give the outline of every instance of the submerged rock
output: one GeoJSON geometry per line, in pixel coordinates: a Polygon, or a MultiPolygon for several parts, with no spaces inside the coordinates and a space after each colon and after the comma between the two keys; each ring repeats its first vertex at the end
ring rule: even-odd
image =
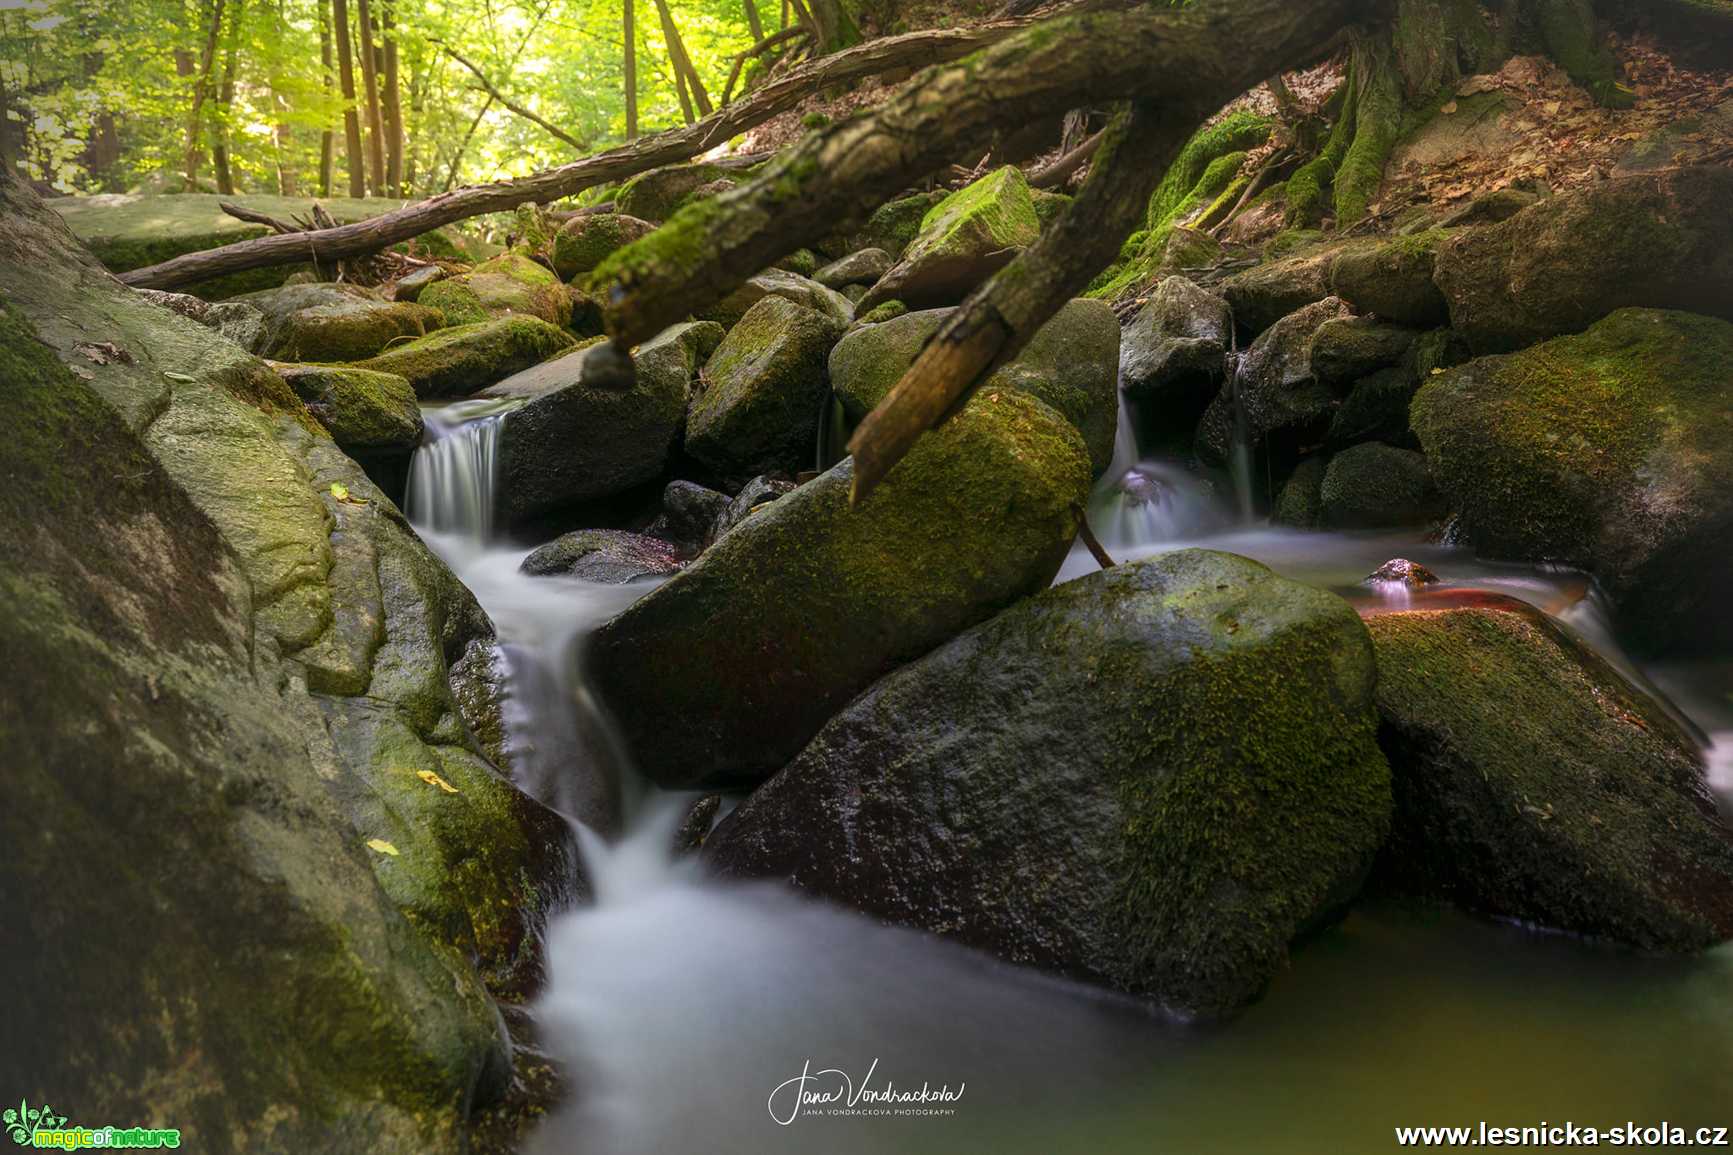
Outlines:
{"type": "Polygon", "coordinates": [[[868,310],[887,300],[899,299],[913,306],[953,305],[1040,235],[1040,225],[1024,175],[1017,167],[1007,165],[951,194],[924,215],[917,235],[894,266],[875,284],[860,304],[868,310]]]}
{"type": "Polygon", "coordinates": [[[1477,353],[1502,352],[1584,328],[1616,308],[1638,306],[1683,309],[1733,319],[1733,191],[1733,170],[1715,166],[1668,170],[1629,177],[1546,198],[1500,223],[1461,233],[1439,249],[1435,279],[1449,302],[1451,322],[1477,353]]]}
{"type": "Polygon", "coordinates": [[[1070,507],[1085,500],[1089,487],[1088,455],[1075,429],[1052,409],[1017,390],[979,392],[950,419],[923,437],[873,495],[858,508],[849,508],[852,458],[779,499],[724,534],[696,562],[596,632],[588,659],[599,693],[612,707],[645,773],[664,785],[759,780],[782,766],[843,703],[881,674],[1050,582],[1068,548],[1076,525],[1070,507]]]}
{"type": "Polygon", "coordinates": [[[653,223],[621,212],[607,213],[586,213],[575,216],[562,225],[555,236],[552,257],[554,269],[561,278],[571,281],[590,272],[614,251],[647,235],[657,227],[653,223]]]}
{"type": "Polygon", "coordinates": [[[830,317],[775,295],[760,299],[724,338],[702,369],[703,391],[693,400],[687,422],[686,451],[690,456],[723,476],[741,477],[774,470],[793,471],[810,467],[813,462],[821,408],[830,390],[825,361],[843,326],[830,317]]]}
{"type": "Polygon", "coordinates": [[[1390,774],[1374,740],[1373,657],[1365,629],[1347,603],[1232,555],[1189,549],[1091,574],[1028,599],[876,683],[822,729],[788,767],[749,797],[708,839],[704,856],[726,874],[776,877],[881,918],[945,935],[1015,961],[1114,987],[1192,1014],[1228,1014],[1255,999],[1284,962],[1289,941],[1353,896],[1389,826],[1390,774]]]}
{"type": "Polygon", "coordinates": [[[682,564],[678,548],[665,540],[619,530],[589,529],[565,534],[531,552],[520,565],[521,572],[535,576],[565,576],[606,584],[623,584],[643,578],[666,576],[678,572],[682,564]]]}
{"type": "Polygon", "coordinates": [[[1424,524],[1443,516],[1445,508],[1423,454],[1373,442],[1352,446],[1331,458],[1319,490],[1319,521],[1324,527],[1355,529],[1383,528],[1424,524]]]}
{"type": "Polygon", "coordinates": [[[1696,950],[1733,937],[1733,838],[1706,788],[1697,747],[1661,709],[1580,643],[1524,603],[1505,598],[1496,604],[1448,610],[1383,614],[1367,620],[1377,650],[1380,740],[1395,773],[1395,831],[1380,860],[1380,879],[1392,888],[1450,899],[1472,910],[1659,950],[1696,950]]]}
{"type": "Polygon", "coordinates": [[[279,365],[280,375],[346,452],[394,450],[408,452],[420,443],[424,423],[413,388],[404,377],[346,366],[279,365]]]}
{"type": "Polygon", "coordinates": [[[1397,558],[1386,562],[1364,579],[1364,584],[1381,585],[1395,584],[1415,588],[1438,583],[1439,579],[1429,568],[1405,558],[1397,558]]]}
{"type": "Polygon", "coordinates": [[[1590,570],[1611,598],[1622,628],[1642,647],[1712,649],[1733,643],[1733,620],[1725,594],[1733,584],[1733,428],[1728,401],[1729,365],[1733,365],[1733,323],[1684,313],[1629,308],[1616,312],[1581,334],[1556,339],[1519,353],[1483,358],[1428,379],[1412,403],[1414,427],[1467,540],[1491,556],[1560,562],[1590,570]]]}
{"type": "Polygon", "coordinates": [[[357,366],[407,377],[419,398],[430,399],[468,396],[571,347],[575,340],[568,333],[536,317],[517,316],[446,328],[421,339],[397,346],[357,366]]]}
{"type": "Polygon", "coordinates": [[[439,313],[416,303],[385,301],[369,291],[354,286],[317,282],[291,285],[250,295],[243,300],[263,313],[264,335],[257,350],[269,358],[287,361],[358,361],[377,355],[396,339],[420,337],[441,327],[445,318],[439,313]]]}

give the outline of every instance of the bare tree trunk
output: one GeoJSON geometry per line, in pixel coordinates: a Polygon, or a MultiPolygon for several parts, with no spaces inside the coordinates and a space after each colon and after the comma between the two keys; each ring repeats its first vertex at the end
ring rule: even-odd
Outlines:
{"type": "MultiPolygon", "coordinates": [[[[676,77],[677,86],[683,76],[685,88],[690,92],[691,103],[698,116],[709,116],[714,110],[705,88],[685,48],[667,0],[655,0],[676,77]]],[[[688,124],[693,120],[688,110],[688,124]]]]}
{"type": "Polygon", "coordinates": [[[222,25],[225,5],[224,0],[214,0],[210,23],[195,83],[192,104],[186,121],[186,146],[184,160],[184,174],[187,191],[196,191],[198,171],[202,157],[202,114],[208,91],[222,25]]]}
{"type": "Polygon", "coordinates": [[[18,166],[18,155],[13,143],[10,112],[10,97],[5,82],[4,73],[0,70],[0,180],[16,174],[21,175],[18,166]]]}
{"type": "Polygon", "coordinates": [[[742,0],[744,11],[753,42],[756,43],[764,39],[764,33],[756,3],[756,0],[742,0]]]}
{"type": "Polygon", "coordinates": [[[861,38],[859,30],[840,0],[806,0],[815,26],[819,43],[814,54],[825,54],[849,47],[860,42],[861,38]]]}
{"type": "Polygon", "coordinates": [[[625,110],[625,138],[628,142],[636,139],[638,135],[637,85],[636,62],[636,41],[634,0],[623,0],[623,15],[624,56],[623,63],[625,110]]]}
{"type": "MultiPolygon", "coordinates": [[[[319,18],[323,90],[328,98],[334,87],[331,32],[330,0],[320,0],[319,18]]],[[[321,140],[318,185],[320,197],[329,197],[331,192],[334,162],[334,134],[328,122],[321,132],[321,140]]]]}
{"type": "MultiPolygon", "coordinates": [[[[425,69],[412,69],[410,83],[410,116],[407,124],[419,128],[425,101],[427,82],[427,73],[425,69]]],[[[403,195],[412,197],[418,170],[416,139],[409,128],[404,128],[404,152],[403,195]]]]}
{"type": "Polygon", "coordinates": [[[360,198],[366,196],[366,180],[365,163],[356,100],[353,60],[350,33],[351,28],[347,0],[332,0],[332,13],[340,71],[341,92],[343,96],[346,157],[349,197],[360,198]]]}
{"type": "Polygon", "coordinates": [[[374,29],[369,0],[357,0],[356,14],[357,52],[361,60],[367,125],[368,186],[372,195],[381,196],[385,192],[384,131],[379,92],[378,71],[374,29]]]}
{"type": "Polygon", "coordinates": [[[235,190],[230,162],[229,143],[229,124],[235,90],[235,77],[240,36],[245,13],[244,0],[235,0],[226,46],[223,76],[218,96],[212,146],[213,164],[219,194],[233,195],[235,190]]]}
{"type": "Polygon", "coordinates": [[[394,0],[381,0],[381,24],[383,35],[382,108],[386,134],[386,185],[391,196],[401,198],[403,194],[403,132],[401,99],[399,83],[399,61],[393,14],[394,0]]]}

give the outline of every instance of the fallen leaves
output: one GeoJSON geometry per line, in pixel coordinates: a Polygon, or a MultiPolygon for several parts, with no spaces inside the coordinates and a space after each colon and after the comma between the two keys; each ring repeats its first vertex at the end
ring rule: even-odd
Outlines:
{"type": "Polygon", "coordinates": [[[445,793],[454,794],[461,792],[436,773],[430,770],[422,770],[417,772],[417,777],[430,785],[436,786],[445,793]]]}
{"type": "Polygon", "coordinates": [[[398,850],[391,842],[376,838],[368,840],[366,844],[371,850],[393,857],[401,856],[398,850]]]}
{"type": "Polygon", "coordinates": [[[334,482],[328,487],[332,497],[339,502],[354,505],[367,505],[366,500],[352,496],[347,487],[341,483],[334,482]]]}

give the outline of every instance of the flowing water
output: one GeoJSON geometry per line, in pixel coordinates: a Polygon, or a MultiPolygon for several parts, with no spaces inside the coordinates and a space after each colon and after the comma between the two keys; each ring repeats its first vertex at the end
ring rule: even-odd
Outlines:
{"type": "MultiPolygon", "coordinates": [[[[1297,1152],[1390,1150],[1399,1124],[1733,1124],[1733,948],[1690,959],[1661,959],[1410,904],[1370,903],[1303,945],[1263,1001],[1226,1027],[1192,1027],[1161,1020],[1142,1006],[1024,971],[924,935],[884,926],[767,884],[720,884],[666,851],[687,800],[641,786],[583,684],[580,641],[591,628],[653,587],[525,577],[516,568],[527,550],[492,537],[492,443],[506,414],[451,406],[432,415],[407,502],[413,522],[475,592],[497,625],[508,668],[507,723],[513,775],[527,791],[577,820],[596,903],[555,916],[548,930],[549,986],[537,1010],[545,1045],[565,1063],[574,1095],[531,1141],[534,1152],[1297,1152]],[[886,1105],[871,1094],[887,1088],[928,1090],[925,1105],[886,1105]],[[850,1093],[855,1104],[806,1104],[798,1094],[850,1093]],[[628,834],[611,842],[596,833],[623,823],[628,834]]],[[[1248,525],[1234,497],[1171,462],[1141,460],[1127,421],[1113,466],[1090,506],[1106,548],[1122,561],[1192,544],[1233,551],[1365,603],[1399,605],[1406,592],[1360,584],[1384,560],[1401,555],[1428,565],[1450,586],[1500,590],[1526,599],[1564,620],[1629,672],[1666,695],[1715,740],[1710,769],[1721,790],[1733,790],[1733,663],[1636,667],[1617,650],[1592,587],[1577,574],[1489,564],[1410,534],[1308,534],[1248,525]]],[[[1094,571],[1079,549],[1058,580],[1094,571]]]]}

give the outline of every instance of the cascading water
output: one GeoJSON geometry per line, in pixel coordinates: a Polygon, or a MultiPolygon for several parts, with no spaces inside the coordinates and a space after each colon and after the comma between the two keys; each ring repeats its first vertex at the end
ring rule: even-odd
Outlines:
{"type": "Polygon", "coordinates": [[[1116,557],[1122,552],[1140,550],[1162,542],[1193,536],[1228,523],[1228,518],[1209,483],[1175,462],[1144,456],[1138,436],[1135,410],[1121,391],[1114,455],[1089,501],[1090,526],[1104,546],[1116,557]]]}

